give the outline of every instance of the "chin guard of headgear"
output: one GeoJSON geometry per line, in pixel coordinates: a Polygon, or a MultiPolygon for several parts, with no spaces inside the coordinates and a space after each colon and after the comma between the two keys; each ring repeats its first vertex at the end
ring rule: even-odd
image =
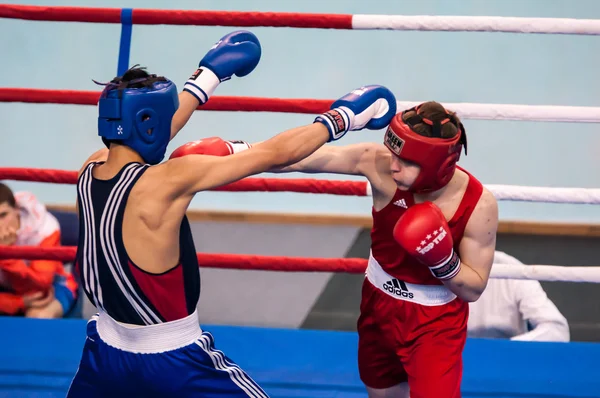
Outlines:
{"type": "Polygon", "coordinates": [[[454,122],[446,110],[448,117],[440,121],[434,122],[419,115],[420,105],[404,111],[394,117],[385,134],[384,143],[392,153],[402,159],[420,165],[419,175],[409,189],[410,192],[423,193],[435,191],[447,185],[455,173],[456,165],[460,157],[463,146],[467,154],[467,143],[466,132],[462,123],[455,124],[459,132],[453,138],[442,138],[441,133],[443,124],[454,122]],[[424,123],[432,127],[432,137],[426,137],[415,132],[414,127],[419,123],[424,123]],[[414,115],[405,120],[404,115],[414,110],[414,115]]]}
{"type": "Polygon", "coordinates": [[[99,112],[98,123],[98,133],[108,147],[107,140],[116,141],[138,152],[145,162],[149,164],[156,164],[161,162],[164,157],[170,139],[172,118],[179,106],[177,87],[172,81],[164,78],[157,78],[155,74],[119,84],[109,83],[102,93],[98,103],[99,112]],[[134,84],[143,82],[148,80],[153,83],[148,87],[138,88],[128,87],[134,84]]]}

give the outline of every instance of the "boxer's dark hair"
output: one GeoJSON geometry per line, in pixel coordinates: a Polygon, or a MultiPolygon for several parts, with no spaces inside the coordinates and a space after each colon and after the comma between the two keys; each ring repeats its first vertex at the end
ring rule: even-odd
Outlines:
{"type": "Polygon", "coordinates": [[[101,83],[95,80],[91,80],[98,85],[105,86],[103,93],[114,90],[132,89],[150,87],[156,82],[163,81],[167,81],[166,77],[149,74],[145,69],[145,67],[141,67],[136,64],[129,69],[121,76],[117,76],[107,83],[101,83]]]}
{"type": "MultiPolygon", "coordinates": [[[[445,109],[440,103],[434,101],[430,101],[422,104],[419,108],[419,115],[434,122],[443,120],[449,117],[451,119],[451,123],[446,123],[442,125],[441,134],[442,138],[452,138],[458,134],[458,126],[460,125],[461,121],[455,113],[445,109]]],[[[419,123],[414,125],[414,131],[422,136],[431,137],[432,135],[432,127],[425,123],[419,123]]],[[[416,114],[412,111],[403,115],[403,120],[405,121],[416,114]]]]}
{"type": "Polygon", "coordinates": [[[0,182],[0,204],[7,203],[11,207],[15,208],[16,206],[16,201],[13,193],[11,189],[6,185],[0,182]]]}
{"type": "Polygon", "coordinates": [[[123,89],[151,87],[155,82],[162,81],[168,81],[165,77],[147,73],[145,66],[144,68],[136,64],[126,71],[122,76],[118,76],[112,79],[110,83],[105,84],[108,90],[117,89],[123,89]]]}

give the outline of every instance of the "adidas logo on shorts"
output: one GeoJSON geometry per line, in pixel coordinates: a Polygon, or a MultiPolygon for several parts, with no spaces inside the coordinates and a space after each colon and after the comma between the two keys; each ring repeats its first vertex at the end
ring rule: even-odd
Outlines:
{"type": "Polygon", "coordinates": [[[384,283],[383,288],[387,291],[395,295],[400,297],[412,299],[414,298],[414,294],[409,291],[404,281],[394,278],[384,283]]]}

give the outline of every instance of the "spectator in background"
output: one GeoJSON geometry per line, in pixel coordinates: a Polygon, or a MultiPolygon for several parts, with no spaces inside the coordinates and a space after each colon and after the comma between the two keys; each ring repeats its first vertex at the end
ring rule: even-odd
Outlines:
{"type": "MultiPolygon", "coordinates": [[[[468,336],[479,338],[500,338],[524,341],[543,341],[566,342],[570,340],[569,326],[566,319],[547,296],[540,283],[534,280],[489,279],[486,289],[477,302],[470,303],[470,312],[468,324],[468,336]]],[[[507,264],[524,265],[519,260],[503,252],[496,251],[494,257],[494,264],[507,264]]]]}
{"type": "MultiPolygon", "coordinates": [[[[0,261],[0,314],[9,315],[22,315],[35,318],[60,318],[67,314],[73,306],[77,297],[77,284],[71,273],[66,272],[62,262],[51,260],[22,260],[6,259],[0,261]]],[[[33,194],[26,192],[13,193],[9,187],[0,182],[0,245],[55,247],[60,245],[60,227],[57,220],[33,194]]]]}

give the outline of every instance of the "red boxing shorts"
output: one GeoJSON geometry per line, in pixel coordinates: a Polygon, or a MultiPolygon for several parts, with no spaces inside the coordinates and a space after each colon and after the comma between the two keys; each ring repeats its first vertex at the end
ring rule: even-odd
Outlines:
{"type": "Polygon", "coordinates": [[[359,344],[358,351],[358,361],[360,376],[366,386],[377,389],[389,388],[403,382],[409,382],[410,398],[457,398],[461,396],[460,389],[462,374],[462,354],[467,334],[468,304],[460,299],[443,286],[430,286],[410,284],[394,278],[382,270],[375,260],[371,257],[362,291],[361,313],[358,323],[359,344]]]}

